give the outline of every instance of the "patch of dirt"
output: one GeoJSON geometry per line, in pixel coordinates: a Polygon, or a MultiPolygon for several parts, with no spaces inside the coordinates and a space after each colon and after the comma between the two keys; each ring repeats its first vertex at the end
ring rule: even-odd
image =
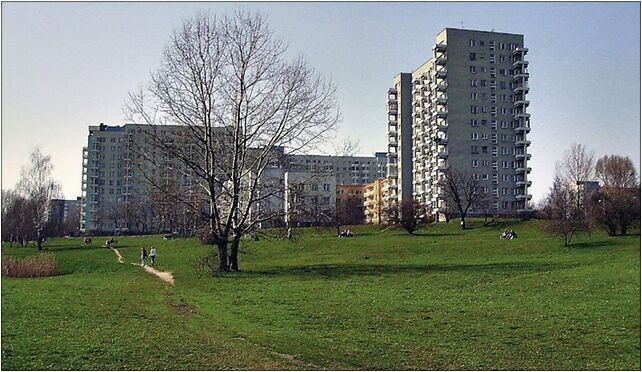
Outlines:
{"type": "Polygon", "coordinates": [[[148,272],[157,276],[162,280],[170,284],[174,285],[175,281],[171,272],[165,272],[159,271],[149,266],[144,266],[143,268],[148,272]]]}
{"type": "Polygon", "coordinates": [[[120,252],[116,249],[112,247],[109,248],[116,254],[118,262],[122,264],[123,262],[124,264],[123,258],[120,252]]]}
{"type": "Polygon", "coordinates": [[[195,313],[194,308],[190,305],[186,303],[180,302],[182,303],[176,303],[171,297],[171,296],[166,294],[166,298],[165,303],[172,308],[179,314],[182,315],[195,313]]]}

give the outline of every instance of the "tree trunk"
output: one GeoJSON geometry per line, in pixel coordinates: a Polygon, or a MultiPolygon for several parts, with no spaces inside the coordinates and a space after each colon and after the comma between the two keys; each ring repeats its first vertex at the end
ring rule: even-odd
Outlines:
{"type": "Polygon", "coordinates": [[[466,229],[465,217],[461,217],[460,224],[460,225],[462,229],[466,229]]]}
{"type": "Polygon", "coordinates": [[[238,258],[238,250],[240,243],[240,238],[235,237],[231,243],[231,247],[230,254],[228,261],[228,267],[229,271],[239,271],[238,258]]]}
{"type": "Polygon", "coordinates": [[[40,233],[38,230],[37,237],[36,241],[37,245],[39,251],[42,251],[42,238],[40,233]]]}
{"type": "Polygon", "coordinates": [[[621,236],[626,236],[627,234],[627,225],[625,224],[621,224],[621,236]]]}
{"type": "Polygon", "coordinates": [[[228,270],[228,261],[227,246],[228,242],[225,240],[220,239],[217,244],[219,251],[219,271],[222,272],[227,272],[228,270]]]}

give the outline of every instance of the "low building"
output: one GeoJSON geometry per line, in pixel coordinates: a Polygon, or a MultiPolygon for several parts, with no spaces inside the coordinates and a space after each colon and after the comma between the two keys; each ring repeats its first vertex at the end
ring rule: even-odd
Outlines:
{"type": "Polygon", "coordinates": [[[385,192],[387,188],[388,180],[380,178],[364,186],[363,202],[365,215],[365,222],[368,224],[380,224],[384,223],[385,192]]]}
{"type": "Polygon", "coordinates": [[[336,176],[332,174],[320,174],[315,172],[295,171],[286,171],[284,174],[284,201],[283,199],[285,223],[289,226],[305,226],[329,224],[333,222],[334,216],[336,209],[336,176]]]}

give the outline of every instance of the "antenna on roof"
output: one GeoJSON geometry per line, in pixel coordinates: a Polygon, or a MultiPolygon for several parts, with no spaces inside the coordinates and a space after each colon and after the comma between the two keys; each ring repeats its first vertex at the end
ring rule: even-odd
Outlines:
{"type": "Polygon", "coordinates": [[[464,29],[464,24],[463,20],[460,21],[461,29],[464,29]]]}

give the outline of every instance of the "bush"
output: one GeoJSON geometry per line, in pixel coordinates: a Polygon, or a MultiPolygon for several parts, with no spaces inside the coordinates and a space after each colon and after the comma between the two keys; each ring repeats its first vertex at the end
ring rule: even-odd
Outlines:
{"type": "Polygon", "coordinates": [[[2,257],[2,276],[17,277],[21,278],[28,277],[44,277],[53,276],[58,274],[58,265],[54,256],[49,253],[39,253],[39,254],[22,258],[2,257]]]}

